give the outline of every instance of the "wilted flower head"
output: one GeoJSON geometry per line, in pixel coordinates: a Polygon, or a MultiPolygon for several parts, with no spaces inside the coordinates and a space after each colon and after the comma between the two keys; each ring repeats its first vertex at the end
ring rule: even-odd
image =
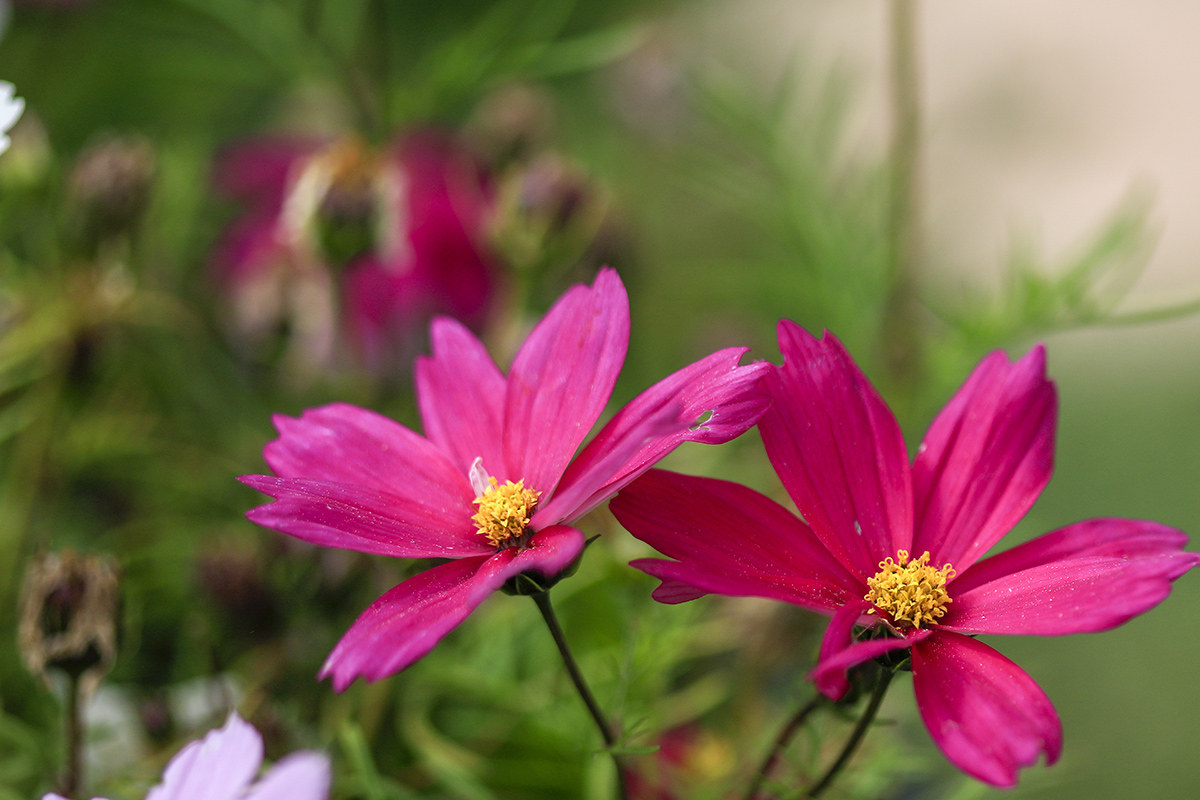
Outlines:
{"type": "Polygon", "coordinates": [[[300,418],[276,417],[280,437],[266,446],[264,456],[277,476],[244,476],[242,482],[276,499],[248,513],[254,522],[317,544],[397,557],[450,559],[396,586],[365,612],[338,644],[321,671],[340,692],[359,676],[375,681],[404,669],[425,654],[493,592],[519,576],[527,594],[543,591],[572,565],[583,549],[584,536],[568,524],[596,507],[684,441],[722,443],[744,432],[762,413],[766,400],[757,385],[767,365],[737,366],[745,348],[727,348],[678,371],[636,397],[575,454],[607,404],[625,357],[629,333],[628,298],[615,271],[604,269],[591,286],[574,285],[530,333],[505,376],[481,344],[461,323],[443,317],[432,324],[433,355],[419,359],[415,378],[425,436],[364,409],[340,403],[308,411],[300,418]]]}
{"type": "Polygon", "coordinates": [[[234,224],[215,257],[219,280],[231,303],[233,331],[255,346],[282,326],[301,333],[295,342],[302,358],[317,366],[333,359],[339,338],[370,368],[386,364],[392,355],[414,349],[410,339],[435,313],[450,313],[476,328],[484,322],[491,305],[495,278],[483,231],[485,210],[491,199],[485,174],[443,134],[423,130],[405,136],[391,147],[378,151],[351,137],[330,142],[268,141],[233,148],[219,163],[217,181],[226,193],[245,201],[248,211],[234,224]]]}
{"type": "MultiPolygon", "coordinates": [[[[279,761],[259,780],[255,782],[263,757],[263,739],[252,726],[233,712],[223,728],[211,731],[202,739],[188,744],[168,763],[161,783],[150,790],[145,800],[326,800],[330,782],[330,766],[327,757],[319,753],[307,751],[295,753],[279,761]]],[[[56,794],[49,793],[41,800],[67,800],[56,794]]]]}
{"type": "Polygon", "coordinates": [[[48,668],[60,669],[81,680],[82,691],[89,694],[112,667],[116,653],[119,583],[118,570],[112,559],[98,554],[81,555],[71,550],[33,557],[26,570],[21,595],[21,615],[18,634],[21,652],[27,668],[36,675],[45,679],[48,668]]]}
{"type": "Polygon", "coordinates": [[[0,81],[0,154],[4,153],[9,147],[11,143],[8,132],[18,120],[24,110],[25,104],[24,99],[15,96],[15,87],[7,81],[0,81]]]}
{"type": "Polygon", "coordinates": [[[642,559],[632,564],[663,581],[653,594],[660,602],[680,603],[708,593],[773,598],[832,616],[813,677],[821,693],[838,700],[847,692],[847,670],[887,654],[909,656],[918,708],[935,742],[956,766],[980,780],[1003,786],[1015,784],[1019,768],[1060,756],[1061,721],[1046,695],[1023,670],[974,636],[981,634],[1057,635],[1110,629],[1155,606],[1168,595],[1173,581],[1200,562],[1200,556],[1182,551],[1186,535],[1157,523],[1124,519],[1096,519],[1068,526],[983,560],[983,556],[1028,511],[1051,476],[1057,404],[1054,386],[1044,375],[1045,353],[1041,345],[1013,364],[1000,352],[987,356],[935,420],[911,465],[896,419],[837,340],[828,334],[820,341],[786,319],[778,328],[785,363],[764,380],[773,403],[759,424],[768,456],[804,521],[774,501],[737,484],[654,470],[623,491],[610,507],[626,529],[674,560],[642,559]]]}

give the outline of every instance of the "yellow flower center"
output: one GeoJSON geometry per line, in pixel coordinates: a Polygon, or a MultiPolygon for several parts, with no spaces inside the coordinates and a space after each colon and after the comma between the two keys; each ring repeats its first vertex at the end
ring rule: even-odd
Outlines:
{"type": "Polygon", "coordinates": [[[880,571],[867,580],[869,591],[864,598],[881,611],[887,612],[896,624],[915,628],[936,623],[946,612],[945,606],[952,601],[944,586],[957,573],[949,563],[937,569],[929,565],[930,554],[927,550],[919,559],[909,561],[909,551],[899,550],[896,562],[890,557],[879,563],[880,571]]]}
{"type": "Polygon", "coordinates": [[[524,487],[523,479],[515,483],[508,481],[501,487],[495,477],[488,477],[489,487],[472,502],[479,508],[472,518],[478,531],[497,547],[521,538],[526,532],[541,493],[524,487]]]}

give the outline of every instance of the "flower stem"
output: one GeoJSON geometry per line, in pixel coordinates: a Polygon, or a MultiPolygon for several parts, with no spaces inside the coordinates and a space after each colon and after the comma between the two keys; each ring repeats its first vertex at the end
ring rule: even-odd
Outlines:
{"type": "Polygon", "coordinates": [[[74,670],[70,670],[67,695],[66,746],[66,760],[65,769],[61,782],[61,789],[64,797],[77,797],[83,781],[83,750],[84,728],[82,712],[83,700],[81,688],[81,675],[74,670]]]}
{"type": "Polygon", "coordinates": [[[890,158],[890,192],[888,214],[888,291],[881,334],[882,349],[890,375],[899,386],[910,392],[918,379],[922,360],[916,276],[922,257],[920,203],[920,115],[917,34],[917,0],[895,0],[889,4],[890,16],[891,74],[890,96],[893,125],[890,158]]]}
{"type": "Polygon", "coordinates": [[[774,768],[783,750],[804,723],[809,715],[824,703],[824,695],[817,694],[798,710],[785,725],[777,736],[773,747],[761,765],[744,796],[744,800],[753,800],[757,796],[762,784],[774,768]]]}
{"type": "Polygon", "coordinates": [[[889,669],[884,669],[881,673],[872,695],[868,704],[837,759],[829,768],[821,779],[807,792],[806,797],[817,798],[827,789],[854,753],[864,737],[867,730],[876,716],[894,673],[889,669]]]}
{"type": "MultiPolygon", "coordinates": [[[[614,748],[618,742],[615,735],[582,675],[566,641],[565,636],[550,602],[549,591],[530,595],[538,607],[557,646],[568,673],[578,693],[587,707],[608,749],[614,748]]],[[[616,753],[611,753],[617,770],[618,796],[624,800],[628,800],[624,768],[616,753]]]]}

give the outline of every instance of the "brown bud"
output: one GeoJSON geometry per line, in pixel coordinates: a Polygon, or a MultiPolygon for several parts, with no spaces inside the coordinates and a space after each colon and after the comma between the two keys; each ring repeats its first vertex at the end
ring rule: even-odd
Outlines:
{"type": "Polygon", "coordinates": [[[138,136],[111,136],[92,145],[80,154],[70,174],[69,189],[71,197],[81,210],[87,236],[100,239],[134,228],[147,205],[156,168],[155,152],[149,141],[138,136]]]}
{"type": "Polygon", "coordinates": [[[95,554],[81,555],[69,549],[34,557],[27,567],[21,593],[21,614],[18,635],[20,649],[27,668],[35,675],[45,678],[48,668],[60,669],[81,680],[81,690],[89,695],[113,665],[116,652],[116,620],[119,602],[119,573],[112,557],[95,554]]]}
{"type": "Polygon", "coordinates": [[[510,265],[517,270],[534,272],[553,267],[564,268],[572,266],[580,259],[596,237],[608,213],[608,199],[604,189],[571,163],[552,151],[544,151],[528,161],[512,168],[501,178],[492,228],[493,241],[510,265]]]}

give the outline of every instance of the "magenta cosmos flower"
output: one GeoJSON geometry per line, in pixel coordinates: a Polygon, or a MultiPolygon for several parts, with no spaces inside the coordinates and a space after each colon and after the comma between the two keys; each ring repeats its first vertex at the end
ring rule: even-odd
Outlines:
{"type": "MultiPolygon", "coordinates": [[[[262,738],[254,728],[234,713],[223,728],[209,732],[203,739],[187,744],[167,765],[161,784],[150,790],[145,800],[326,800],[330,782],[330,765],[326,756],[315,752],[297,752],[279,761],[258,781],[251,785],[258,773],[263,757],[262,738]]],[[[66,800],[59,795],[51,793],[44,796],[42,800],[66,800]]]]}
{"type": "Polygon", "coordinates": [[[254,343],[287,322],[296,344],[313,364],[327,363],[334,355],[337,336],[343,336],[366,365],[378,368],[406,346],[434,314],[450,314],[477,330],[484,322],[494,298],[497,268],[486,241],[486,220],[492,205],[490,180],[475,161],[443,134],[427,130],[410,133],[378,152],[353,139],[322,141],[270,140],[239,145],[228,152],[218,162],[216,182],[226,194],[244,201],[247,211],[235,221],[213,257],[217,279],[229,302],[230,322],[236,334],[254,343]]]}
{"type": "Polygon", "coordinates": [[[753,425],[768,403],[758,384],[770,364],[737,365],[746,348],[724,349],[669,376],[628,403],[576,456],[576,451],[606,405],[623,362],[629,335],[628,300],[618,274],[605,268],[590,287],[578,285],[569,290],[530,333],[505,377],[492,361],[481,343],[458,322],[442,318],[431,325],[433,355],[419,359],[415,375],[425,437],[365,409],[339,403],[308,411],[300,418],[276,417],[280,437],[266,446],[264,456],[278,477],[244,476],[242,482],[277,499],[248,513],[252,521],[310,542],[389,556],[452,559],[405,581],[384,595],[361,616],[332,652],[321,671],[340,692],[358,676],[377,681],[417,661],[489,595],[521,572],[553,578],[574,562],[585,545],[581,532],[565,524],[592,510],[683,441],[725,443],[753,425]]]}
{"type": "Polygon", "coordinates": [[[1187,537],[1156,522],[1101,518],[1071,525],[983,560],[979,560],[1029,509],[1051,476],[1057,393],[1044,374],[1045,352],[1040,345],[1014,364],[998,351],[985,358],[932,425],[911,465],[896,419],[837,340],[827,333],[820,341],[786,319],[778,327],[785,363],[763,381],[773,404],[759,424],[769,458],[806,523],[777,503],[738,484],[654,470],[626,489],[609,506],[626,529],[675,561],[644,559],[632,564],[663,581],[653,595],[664,603],[684,602],[706,593],[773,598],[831,615],[813,677],[821,693],[838,700],[847,690],[846,670],[891,651],[908,650],[919,712],[936,743],[956,766],[980,780],[1003,786],[1015,784],[1018,768],[1034,764],[1042,752],[1052,764],[1061,752],[1061,724],[1050,701],[1029,676],[1001,654],[972,637],[978,634],[1055,635],[1106,630],[1150,609],[1169,594],[1171,582],[1199,562],[1197,555],[1180,551],[1187,537]]]}

